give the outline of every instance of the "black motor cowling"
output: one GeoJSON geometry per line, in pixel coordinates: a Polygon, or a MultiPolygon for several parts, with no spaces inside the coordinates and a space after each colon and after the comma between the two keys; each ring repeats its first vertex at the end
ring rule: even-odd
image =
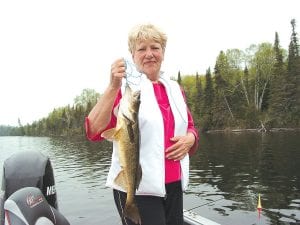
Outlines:
{"type": "Polygon", "coordinates": [[[56,209],[49,205],[44,196],[39,188],[33,187],[27,187],[19,189],[15,192],[6,200],[4,205],[5,215],[5,225],[65,225],[69,225],[69,223],[63,215],[59,213],[56,209]]]}
{"type": "Polygon", "coordinates": [[[4,225],[4,203],[13,193],[22,188],[27,187],[35,187],[40,189],[46,200],[50,206],[56,209],[58,208],[57,201],[57,196],[55,186],[54,176],[50,158],[37,151],[25,151],[23,152],[17,153],[8,158],[4,162],[3,169],[2,184],[0,192],[0,225],[4,225]]]}

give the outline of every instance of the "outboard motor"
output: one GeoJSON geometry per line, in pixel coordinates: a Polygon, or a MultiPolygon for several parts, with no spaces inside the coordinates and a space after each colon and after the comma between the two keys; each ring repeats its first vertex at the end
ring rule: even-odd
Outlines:
{"type": "Polygon", "coordinates": [[[53,208],[58,209],[57,202],[57,196],[56,194],[54,176],[52,166],[49,158],[40,152],[34,151],[26,151],[24,152],[16,153],[4,161],[3,169],[3,173],[2,184],[0,192],[0,225],[4,225],[4,203],[13,193],[22,188],[27,187],[34,187],[39,188],[47,201],[53,208]]]}
{"type": "Polygon", "coordinates": [[[69,225],[69,223],[63,215],[59,213],[56,209],[49,205],[44,196],[39,188],[33,187],[27,187],[20,189],[14,193],[6,200],[4,205],[5,215],[5,225],[69,225]]]}

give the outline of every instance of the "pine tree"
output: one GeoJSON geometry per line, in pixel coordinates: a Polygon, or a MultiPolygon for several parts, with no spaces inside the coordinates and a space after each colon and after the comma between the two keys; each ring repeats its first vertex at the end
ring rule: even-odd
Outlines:
{"type": "Polygon", "coordinates": [[[182,82],[181,74],[179,70],[178,72],[177,81],[180,86],[182,82]]]}
{"type": "Polygon", "coordinates": [[[195,122],[198,127],[201,123],[200,123],[202,115],[203,107],[203,92],[202,87],[201,80],[198,73],[196,73],[196,79],[195,83],[196,85],[196,89],[194,97],[194,102],[193,113],[195,122]]]}
{"type": "Polygon", "coordinates": [[[211,73],[210,68],[208,68],[206,72],[205,79],[204,97],[203,112],[203,130],[207,130],[207,129],[211,128],[212,124],[212,107],[214,99],[214,91],[211,73]]]}
{"type": "Polygon", "coordinates": [[[229,73],[229,65],[226,56],[223,51],[221,51],[218,57],[216,62],[214,76],[215,80],[215,95],[213,111],[213,122],[214,126],[220,127],[224,127],[228,122],[229,120],[233,118],[232,110],[228,100],[228,97],[226,96],[228,87],[228,83],[225,79],[226,75],[227,77],[229,73]]]}
{"type": "Polygon", "coordinates": [[[288,84],[287,88],[289,97],[289,102],[288,107],[289,113],[290,111],[288,118],[292,124],[300,124],[300,89],[300,83],[299,85],[300,79],[300,65],[299,46],[298,41],[297,34],[295,30],[296,26],[296,22],[294,18],[291,22],[292,28],[291,40],[289,45],[288,62],[288,84]]]}
{"type": "Polygon", "coordinates": [[[288,97],[286,69],[283,61],[283,57],[282,50],[280,47],[278,34],[276,31],[275,36],[274,48],[275,56],[275,62],[273,72],[273,76],[270,82],[270,90],[269,113],[273,126],[284,126],[286,123],[286,119],[285,117],[288,112],[287,111],[288,97]]]}

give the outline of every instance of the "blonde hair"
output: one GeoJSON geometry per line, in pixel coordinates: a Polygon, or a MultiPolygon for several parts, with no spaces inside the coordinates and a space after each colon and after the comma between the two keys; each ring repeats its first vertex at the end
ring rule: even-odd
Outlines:
{"type": "Polygon", "coordinates": [[[129,32],[128,39],[128,47],[131,54],[135,51],[135,47],[137,42],[145,40],[154,40],[154,41],[159,43],[164,51],[165,51],[167,40],[167,35],[163,32],[157,27],[152,24],[142,24],[136,26],[129,32]]]}

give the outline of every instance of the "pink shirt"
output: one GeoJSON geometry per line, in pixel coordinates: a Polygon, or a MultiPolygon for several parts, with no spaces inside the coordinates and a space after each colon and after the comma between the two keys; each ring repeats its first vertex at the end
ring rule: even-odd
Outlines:
{"type": "MultiPolygon", "coordinates": [[[[162,83],[156,83],[158,84],[153,84],[153,86],[156,98],[163,117],[164,127],[164,143],[165,150],[173,144],[173,142],[169,140],[174,136],[174,130],[175,124],[173,114],[170,106],[168,97],[165,88],[162,83]]],[[[169,183],[181,180],[181,170],[179,161],[170,160],[165,157],[165,183],[169,183]]],[[[190,149],[190,154],[194,152],[197,149],[199,137],[192,118],[190,111],[188,109],[188,131],[193,133],[195,135],[196,139],[195,143],[191,150],[190,149]]],[[[87,138],[92,141],[99,141],[103,140],[100,133],[94,134],[96,135],[91,135],[89,131],[89,121],[87,117],[85,123],[87,138]]],[[[105,130],[112,128],[116,126],[117,119],[112,111],[111,120],[105,130]]],[[[122,96],[120,90],[114,102],[114,107],[118,105],[120,100],[122,96]]]]}

